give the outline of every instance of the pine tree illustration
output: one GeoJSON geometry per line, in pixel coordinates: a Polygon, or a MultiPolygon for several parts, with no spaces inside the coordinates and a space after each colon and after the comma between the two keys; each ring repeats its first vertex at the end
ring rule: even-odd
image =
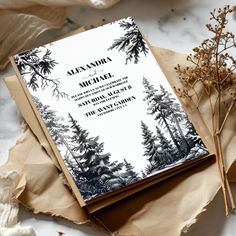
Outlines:
{"type": "Polygon", "coordinates": [[[78,186],[85,199],[89,199],[94,197],[99,196],[106,192],[114,190],[123,186],[123,184],[118,172],[123,168],[123,163],[114,162],[110,162],[110,153],[104,153],[104,144],[98,142],[99,138],[97,137],[89,137],[89,133],[78,125],[76,120],[69,114],[69,120],[73,134],[70,141],[74,144],[72,149],[77,155],[77,161],[83,166],[83,170],[77,180],[78,186]]]}
{"type": "Polygon", "coordinates": [[[197,133],[193,125],[186,115],[184,121],[185,128],[187,129],[186,137],[187,137],[189,145],[192,147],[194,147],[197,143],[200,147],[201,146],[205,148],[205,146],[202,140],[198,134],[197,133]]]}
{"type": "Polygon", "coordinates": [[[143,179],[146,178],[147,175],[146,174],[143,170],[141,170],[141,174],[143,179]]]}
{"type": "Polygon", "coordinates": [[[142,121],[141,122],[142,136],[144,141],[143,141],[142,145],[143,144],[145,149],[144,156],[146,156],[148,161],[149,161],[148,168],[148,174],[152,172],[156,167],[156,151],[157,147],[155,143],[156,141],[156,136],[151,132],[146,124],[142,121]]]}
{"type": "Polygon", "coordinates": [[[120,37],[120,38],[115,40],[111,47],[110,46],[109,50],[114,49],[114,48],[119,50],[117,51],[124,51],[126,54],[126,64],[130,61],[134,61],[135,65],[139,62],[140,54],[142,53],[146,56],[149,50],[137,26],[132,18],[129,17],[124,20],[123,20],[119,23],[121,28],[123,28],[125,32],[124,36],[120,37]]]}
{"type": "Polygon", "coordinates": [[[168,117],[172,124],[173,124],[177,125],[175,126],[177,130],[176,133],[178,133],[181,139],[182,150],[183,149],[188,154],[191,148],[181,126],[181,122],[185,119],[186,115],[179,103],[176,100],[161,84],[160,86],[160,94],[161,94],[163,99],[168,106],[169,106],[169,110],[170,114],[169,117],[168,117]]]}
{"type": "Polygon", "coordinates": [[[78,170],[79,163],[75,164],[76,160],[75,156],[73,152],[67,142],[69,127],[66,123],[62,117],[58,116],[56,111],[51,109],[49,105],[43,105],[43,103],[35,96],[34,95],[33,100],[42,118],[54,142],[59,149],[61,145],[62,146],[65,146],[70,154],[74,157],[73,161],[68,159],[67,155],[63,155],[65,163],[73,177],[76,178],[80,172],[78,170]]]}
{"type": "Polygon", "coordinates": [[[148,114],[153,115],[155,116],[155,120],[157,120],[160,126],[164,126],[167,130],[170,135],[171,138],[176,147],[183,157],[184,156],[188,153],[186,151],[186,153],[182,150],[175,137],[171,128],[170,124],[168,123],[168,119],[171,113],[169,100],[165,100],[165,95],[160,93],[160,92],[153,87],[146,78],[143,78],[143,83],[145,90],[146,91],[144,91],[146,95],[144,99],[144,101],[146,101],[148,105],[148,114]]]}
{"type": "Polygon", "coordinates": [[[145,167],[144,169],[145,173],[146,176],[156,171],[157,170],[155,165],[154,165],[150,163],[148,163],[145,167]]]}
{"type": "Polygon", "coordinates": [[[166,138],[159,128],[156,125],[156,134],[158,142],[160,146],[160,148],[158,151],[158,155],[160,160],[161,160],[159,165],[159,169],[165,168],[164,167],[168,164],[172,164],[177,159],[177,155],[176,151],[173,147],[173,146],[170,141],[166,138]]]}
{"type": "Polygon", "coordinates": [[[124,171],[121,175],[122,175],[122,178],[126,179],[124,180],[126,184],[126,185],[132,183],[133,183],[139,180],[140,178],[138,177],[138,173],[134,171],[134,167],[124,158],[124,161],[123,161],[125,169],[125,173],[124,171]]]}
{"type": "Polygon", "coordinates": [[[65,124],[66,123],[62,117],[58,116],[56,111],[52,110],[49,105],[43,105],[37,97],[33,97],[34,101],[49,132],[57,147],[64,145],[67,151],[64,156],[64,160],[78,187],[85,200],[86,199],[90,199],[121,187],[127,184],[129,182],[124,180],[125,178],[121,177],[122,170],[124,166],[123,162],[119,163],[118,161],[110,162],[110,153],[104,153],[104,144],[98,142],[99,138],[97,137],[89,137],[89,133],[79,125],[78,125],[76,120],[69,114],[69,125],[65,124]]]}
{"type": "Polygon", "coordinates": [[[64,92],[60,91],[60,79],[52,79],[48,77],[58,62],[51,58],[51,52],[47,47],[42,46],[19,54],[14,57],[15,62],[22,76],[28,85],[32,90],[36,91],[40,88],[43,90],[49,87],[52,92],[52,96],[54,96],[58,99],[61,98],[65,98],[69,99],[69,95],[64,92]]]}
{"type": "Polygon", "coordinates": [[[43,105],[43,103],[35,96],[34,95],[33,100],[34,102],[51,136],[56,145],[59,146],[63,144],[64,144],[63,139],[64,136],[64,140],[67,135],[69,130],[69,126],[65,124],[65,123],[64,119],[56,114],[56,111],[51,109],[49,105],[43,105]]]}
{"type": "Polygon", "coordinates": [[[158,92],[158,90],[154,88],[154,87],[144,76],[143,78],[143,83],[145,90],[145,92],[144,90],[145,96],[144,101],[147,101],[149,104],[152,100],[154,96],[155,98],[155,96],[158,92]]]}

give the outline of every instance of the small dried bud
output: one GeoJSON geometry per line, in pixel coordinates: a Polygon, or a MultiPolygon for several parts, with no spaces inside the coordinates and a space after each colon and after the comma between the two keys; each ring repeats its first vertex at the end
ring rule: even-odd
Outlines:
{"type": "Polygon", "coordinates": [[[194,48],[193,49],[194,52],[199,52],[201,50],[197,47],[196,47],[194,48]]]}

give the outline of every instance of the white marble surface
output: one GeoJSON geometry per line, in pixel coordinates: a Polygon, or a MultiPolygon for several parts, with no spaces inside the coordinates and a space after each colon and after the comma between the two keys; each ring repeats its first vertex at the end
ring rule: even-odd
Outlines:
{"type": "MultiPolygon", "coordinates": [[[[223,7],[223,4],[235,4],[235,1],[231,0],[224,1],[218,0],[147,0],[124,0],[111,8],[106,10],[99,10],[83,7],[71,7],[68,13],[69,17],[79,25],[83,25],[88,27],[102,24],[104,21],[109,22],[127,16],[133,16],[136,21],[153,46],[169,48],[176,51],[189,53],[192,48],[200,43],[208,34],[206,30],[203,26],[208,22],[209,16],[209,11],[218,7],[223,7]]],[[[23,225],[33,225],[37,234],[41,236],[57,236],[59,231],[63,231],[66,236],[86,236],[91,235],[104,236],[108,234],[98,229],[94,229],[88,226],[77,226],[62,219],[52,217],[43,215],[34,215],[29,211],[22,207],[20,211],[20,219],[23,225]]],[[[2,81],[0,79],[0,165],[7,159],[7,154],[9,149],[15,142],[20,135],[21,131],[20,122],[21,124],[21,116],[2,81]]],[[[187,236],[231,236],[236,235],[236,215],[231,215],[229,219],[225,219],[222,196],[219,194],[214,202],[209,207],[208,211],[201,216],[198,223],[194,225],[187,236]]],[[[230,30],[235,29],[236,19],[231,19],[229,25],[230,30]]],[[[12,74],[12,69],[0,73],[0,77],[12,74]]],[[[60,32],[54,32],[45,36],[52,38],[60,32]]],[[[233,185],[233,192],[236,197],[236,185],[233,185]]]]}

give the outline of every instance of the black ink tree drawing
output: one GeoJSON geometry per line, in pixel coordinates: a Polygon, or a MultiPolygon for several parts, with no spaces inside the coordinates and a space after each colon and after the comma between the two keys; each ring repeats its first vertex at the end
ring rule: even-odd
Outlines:
{"type": "Polygon", "coordinates": [[[158,155],[160,160],[160,164],[158,163],[160,167],[160,169],[164,168],[167,164],[171,164],[174,162],[177,155],[176,151],[173,146],[170,140],[168,140],[158,127],[157,125],[156,127],[156,131],[157,139],[159,146],[159,150],[158,148],[157,153],[158,155]]]}
{"type": "Polygon", "coordinates": [[[169,133],[172,140],[179,152],[180,154],[181,152],[183,156],[184,155],[186,154],[181,148],[174,135],[169,123],[168,124],[167,120],[170,114],[169,104],[170,103],[163,98],[165,98],[163,94],[158,93],[156,89],[154,89],[153,85],[150,84],[146,78],[143,79],[143,83],[145,90],[146,96],[143,101],[147,101],[148,107],[148,114],[153,115],[155,116],[155,120],[157,120],[159,124],[159,125],[163,126],[163,124],[169,133]]]}
{"type": "Polygon", "coordinates": [[[196,132],[192,124],[178,102],[161,84],[159,90],[155,89],[153,85],[144,77],[143,81],[145,97],[143,101],[146,101],[148,106],[147,110],[147,114],[152,115],[157,122],[156,131],[154,135],[147,125],[141,122],[141,126],[143,138],[143,143],[145,150],[144,154],[147,158],[148,163],[145,170],[145,174],[149,174],[161,169],[165,168],[181,159],[184,160],[189,160],[208,153],[202,141],[196,132]],[[166,131],[166,135],[162,133],[162,130],[166,131]]]}
{"type": "MultiPolygon", "coordinates": [[[[57,147],[59,148],[64,145],[67,149],[70,154],[74,157],[74,161],[76,161],[76,157],[68,144],[66,139],[68,138],[68,134],[70,130],[69,124],[65,124],[65,123],[64,119],[56,114],[56,111],[51,109],[49,105],[43,105],[41,101],[36,97],[34,95],[33,99],[36,106],[48,130],[48,131],[57,147]]],[[[78,175],[78,172],[74,165],[73,165],[71,160],[65,160],[66,164],[70,170],[74,173],[75,176],[76,172],[78,175]]]]}
{"type": "Polygon", "coordinates": [[[22,76],[26,82],[29,88],[32,88],[32,90],[36,91],[40,88],[43,90],[48,87],[50,87],[52,92],[52,96],[55,96],[57,99],[62,98],[69,98],[68,94],[64,92],[60,91],[60,79],[52,79],[48,76],[57,64],[55,60],[51,58],[51,51],[47,48],[42,46],[38,48],[27,51],[19,54],[14,57],[15,62],[22,76]],[[28,78],[29,75],[29,80],[28,78]]]}
{"type": "Polygon", "coordinates": [[[88,132],[84,129],[82,129],[76,120],[69,114],[70,127],[72,131],[72,136],[70,136],[70,141],[73,146],[71,149],[73,153],[76,153],[76,161],[79,173],[76,177],[76,182],[79,189],[85,199],[90,199],[103,194],[109,192],[136,181],[139,179],[138,174],[134,170],[132,165],[125,160],[122,162],[115,161],[111,162],[110,159],[110,153],[104,153],[104,144],[99,142],[99,137],[90,137],[88,132]],[[124,166],[125,170],[122,170],[124,166]]]}
{"type": "Polygon", "coordinates": [[[141,121],[141,125],[143,140],[143,144],[145,148],[144,157],[145,155],[149,163],[148,164],[146,168],[146,173],[150,174],[152,172],[156,169],[157,165],[156,166],[157,161],[156,150],[157,149],[156,144],[156,137],[153,133],[144,122],[141,121]]]}
{"type": "Polygon", "coordinates": [[[123,179],[124,179],[125,183],[125,185],[133,183],[138,181],[141,178],[137,175],[139,174],[134,170],[134,168],[131,163],[130,163],[124,158],[123,162],[124,164],[125,171],[121,174],[123,179]]]}
{"type": "Polygon", "coordinates": [[[64,119],[56,114],[56,111],[52,110],[49,105],[43,105],[41,101],[36,97],[34,95],[33,100],[49,132],[53,140],[57,146],[64,144],[65,140],[61,138],[64,137],[65,137],[69,131],[69,126],[63,123],[64,119]]]}
{"type": "Polygon", "coordinates": [[[99,137],[93,137],[89,136],[89,132],[81,127],[71,114],[68,114],[68,121],[59,116],[56,111],[51,109],[49,105],[44,105],[37,97],[33,97],[36,106],[52,138],[62,155],[64,162],[72,176],[82,195],[85,200],[88,200],[101,195],[137,181],[140,179],[137,172],[135,172],[134,168],[125,158],[123,162],[115,161],[110,161],[110,153],[104,153],[104,144],[99,141],[99,137]]]}
{"type": "MultiPolygon", "coordinates": [[[[171,123],[176,125],[176,127],[177,131],[180,136],[181,140],[182,141],[181,146],[185,153],[187,153],[189,152],[191,147],[190,146],[185,136],[181,127],[180,123],[185,117],[186,119],[186,114],[185,114],[180,106],[168,91],[161,85],[160,86],[160,94],[163,102],[168,106],[169,110],[169,119],[171,123]]],[[[196,135],[196,132],[195,133],[196,135]]]]}
{"type": "Polygon", "coordinates": [[[123,36],[118,39],[115,39],[114,43],[112,45],[109,49],[118,49],[118,51],[124,51],[126,54],[126,64],[130,61],[134,61],[135,65],[139,62],[140,54],[142,53],[146,56],[149,50],[143,38],[141,33],[138,28],[133,19],[129,17],[119,22],[120,27],[124,29],[125,33],[123,36]]]}
{"type": "Polygon", "coordinates": [[[176,157],[176,152],[173,147],[171,143],[164,135],[157,126],[156,129],[156,135],[153,134],[153,133],[143,121],[142,120],[141,125],[143,140],[144,140],[142,144],[144,145],[145,149],[144,156],[146,156],[148,163],[145,169],[145,173],[148,174],[152,173],[158,170],[164,169],[166,165],[171,164],[173,163],[176,157]]]}
{"type": "Polygon", "coordinates": [[[203,147],[204,145],[203,141],[202,140],[198,134],[197,134],[195,129],[193,125],[188,118],[186,114],[185,115],[184,122],[184,126],[185,126],[187,130],[186,135],[186,137],[190,146],[194,146],[197,143],[203,147]]]}

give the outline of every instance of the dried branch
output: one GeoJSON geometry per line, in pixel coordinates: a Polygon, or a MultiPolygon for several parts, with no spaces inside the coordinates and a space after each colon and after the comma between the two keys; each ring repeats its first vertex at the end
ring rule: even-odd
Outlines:
{"type": "Polygon", "coordinates": [[[224,159],[221,143],[221,138],[222,132],[235,104],[236,96],[236,77],[234,73],[236,66],[236,61],[230,53],[236,48],[235,36],[232,32],[228,32],[226,29],[228,22],[227,16],[234,11],[230,6],[226,6],[222,9],[215,10],[210,13],[212,22],[206,25],[207,29],[214,35],[210,38],[204,40],[200,46],[193,49],[194,53],[189,55],[186,59],[193,65],[190,67],[182,67],[178,64],[175,68],[180,80],[183,85],[183,89],[176,89],[177,93],[184,99],[190,103],[199,112],[201,120],[206,126],[212,137],[215,147],[216,158],[220,174],[226,209],[226,215],[228,215],[228,197],[233,210],[235,207],[225,168],[224,159]],[[210,128],[202,114],[201,107],[202,97],[206,97],[208,100],[211,117],[212,127],[210,128]]]}

